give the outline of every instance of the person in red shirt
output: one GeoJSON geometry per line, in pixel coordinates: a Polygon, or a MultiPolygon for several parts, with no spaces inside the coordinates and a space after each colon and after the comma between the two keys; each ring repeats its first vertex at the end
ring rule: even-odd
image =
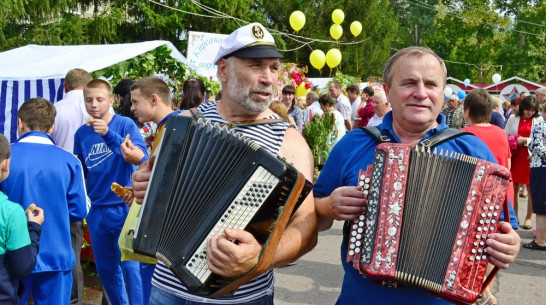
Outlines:
{"type": "MultiPolygon", "coordinates": [[[[483,89],[474,89],[467,94],[464,103],[464,119],[471,125],[461,129],[472,133],[482,140],[489,148],[500,165],[510,169],[510,161],[511,153],[507,138],[503,129],[495,125],[489,123],[491,118],[492,110],[494,106],[494,101],[487,91],[483,89]]],[[[496,304],[496,299],[491,293],[490,289],[488,286],[482,294],[480,304],[496,304]]],[[[510,180],[507,191],[507,196],[512,204],[514,200],[513,182],[510,180]]],[[[489,264],[488,271],[494,268],[489,264]]]]}
{"type": "Polygon", "coordinates": [[[367,126],[368,123],[370,119],[374,116],[373,101],[374,93],[374,89],[370,86],[366,86],[363,91],[363,95],[361,99],[361,103],[357,113],[357,116],[361,118],[361,121],[360,126],[367,126]]]}
{"type": "MultiPolygon", "coordinates": [[[[499,164],[509,169],[511,166],[510,161],[511,153],[507,138],[504,130],[497,126],[489,123],[494,102],[488,92],[482,89],[474,89],[465,97],[464,108],[464,115],[465,121],[471,125],[461,129],[472,133],[482,140],[489,148],[499,164]]],[[[508,195],[510,202],[514,202],[513,182],[509,182],[508,195]]]]}

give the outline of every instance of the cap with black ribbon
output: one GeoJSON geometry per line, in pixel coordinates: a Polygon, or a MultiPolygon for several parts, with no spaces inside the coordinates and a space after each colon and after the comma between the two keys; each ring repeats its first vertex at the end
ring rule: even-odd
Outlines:
{"type": "Polygon", "coordinates": [[[252,23],[239,28],[231,33],[222,43],[220,48],[214,60],[214,64],[217,64],[220,58],[227,58],[232,56],[242,58],[283,58],[282,54],[277,49],[273,37],[268,30],[258,23],[252,23]]]}

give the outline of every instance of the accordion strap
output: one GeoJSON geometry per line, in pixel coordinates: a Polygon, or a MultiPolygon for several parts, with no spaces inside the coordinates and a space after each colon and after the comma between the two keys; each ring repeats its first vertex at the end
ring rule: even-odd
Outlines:
{"type": "MultiPolygon", "coordinates": [[[[434,134],[428,138],[422,141],[419,145],[425,148],[431,148],[442,143],[457,137],[464,135],[472,135],[471,133],[452,128],[446,128],[434,134]]],[[[375,126],[371,126],[369,127],[359,127],[363,130],[369,135],[373,137],[377,142],[382,143],[387,143],[392,142],[390,138],[382,133],[380,129],[375,126]]]]}
{"type": "Polygon", "coordinates": [[[191,113],[191,115],[194,121],[196,121],[201,118],[201,119],[205,119],[205,118],[198,109],[198,107],[195,107],[187,110],[191,113]]]}

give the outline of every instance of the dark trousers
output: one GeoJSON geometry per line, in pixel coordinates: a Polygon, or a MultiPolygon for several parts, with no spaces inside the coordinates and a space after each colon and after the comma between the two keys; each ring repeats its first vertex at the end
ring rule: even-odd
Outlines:
{"type": "Polygon", "coordinates": [[[82,245],[82,241],[84,233],[82,220],[77,222],[71,223],[71,240],[73,249],[75,253],[76,263],[72,272],[73,274],[73,282],[71,294],[71,299],[70,304],[76,304],[81,305],[83,300],[84,292],[84,280],[83,271],[81,265],[80,257],[82,245]]]}

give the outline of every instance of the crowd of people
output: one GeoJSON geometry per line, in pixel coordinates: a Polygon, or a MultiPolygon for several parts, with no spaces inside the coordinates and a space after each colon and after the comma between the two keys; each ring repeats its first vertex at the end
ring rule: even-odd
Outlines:
{"type": "MultiPolygon", "coordinates": [[[[538,112],[546,112],[546,90],[537,90],[536,95],[522,98],[512,109],[504,130],[490,123],[493,112],[504,108],[484,90],[472,90],[462,102],[454,95],[444,100],[447,72],[443,60],[428,48],[411,47],[400,50],[389,59],[383,72],[384,90],[375,91],[370,85],[361,90],[357,83],[344,88],[336,80],[329,83],[328,94],[307,93],[304,103],[295,98],[294,86],[283,86],[280,101],[274,101],[282,55],[277,49],[273,37],[261,24],[253,23],[239,28],[225,39],[214,61],[222,88],[221,98],[205,103],[205,86],[198,78],[185,81],[181,103],[171,101],[171,90],[162,79],[155,77],[121,81],[113,89],[107,80],[95,79],[81,68],[67,72],[64,86],[66,98],[54,104],[42,98],[33,98],[21,105],[18,114],[19,139],[12,145],[0,134],[0,304],[25,304],[31,293],[35,304],[81,304],[83,299],[83,280],[80,257],[84,218],[88,226],[97,271],[104,293],[103,304],[273,304],[274,276],[272,269],[292,263],[316,246],[319,231],[328,230],[335,221],[344,221],[348,227],[366,208],[367,200],[358,183],[359,170],[370,164],[378,141],[361,127],[374,126],[389,142],[416,145],[451,126],[469,132],[439,144],[437,148],[495,162],[511,169],[514,185],[509,191],[509,198],[517,213],[520,185],[528,190],[529,204],[522,228],[530,230],[532,212],[536,212],[536,239],[523,247],[546,251],[546,207],[543,189],[546,183],[546,124],[538,112]],[[118,240],[128,213],[142,204],[152,172],[157,149],[168,118],[175,115],[198,117],[223,124],[232,123],[234,129],[294,166],[308,181],[313,181],[314,167],[313,156],[301,133],[313,117],[331,114],[335,120],[336,136],[329,139],[331,152],[310,194],[292,215],[281,236],[267,271],[239,287],[234,293],[214,299],[192,294],[161,259],[155,264],[122,259],[118,240]],[[113,182],[129,187],[131,192],[120,197],[110,190],[113,182]]],[[[346,261],[348,236],[345,230],[340,253],[345,274],[337,304],[444,304],[448,303],[420,289],[387,287],[364,277],[346,261]]],[[[218,276],[236,278],[250,271],[260,259],[263,247],[252,234],[243,229],[233,228],[215,235],[207,243],[206,257],[209,270],[218,276]]],[[[511,218],[499,223],[497,232],[489,235],[485,245],[491,264],[505,270],[514,262],[520,249],[517,214],[510,208],[511,218]]],[[[479,301],[491,305],[494,298],[487,289],[479,301]]]]}

